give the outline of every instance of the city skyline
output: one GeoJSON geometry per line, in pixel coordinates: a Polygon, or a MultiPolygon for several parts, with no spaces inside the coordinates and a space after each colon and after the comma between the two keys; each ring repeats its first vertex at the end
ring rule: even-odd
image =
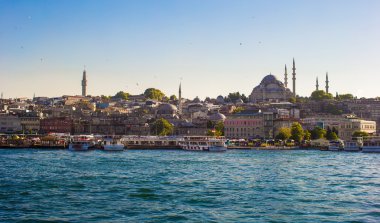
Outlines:
{"type": "Polygon", "coordinates": [[[164,1],[160,2],[150,1],[129,2],[119,1],[64,1],[60,2],[38,1],[0,1],[0,88],[6,98],[40,96],[81,95],[82,66],[86,65],[87,77],[87,93],[91,95],[114,95],[118,90],[140,95],[147,88],[153,87],[161,90],[167,95],[177,94],[180,81],[184,98],[204,97],[215,97],[238,91],[246,95],[269,73],[275,74],[283,83],[285,63],[290,77],[293,56],[296,62],[297,84],[296,92],[301,96],[309,96],[315,88],[315,79],[324,80],[325,74],[329,73],[329,93],[351,93],[359,97],[373,97],[380,96],[377,92],[377,84],[380,80],[376,66],[380,56],[380,47],[376,40],[380,38],[380,16],[377,12],[380,7],[380,1],[321,1],[315,2],[289,1],[283,2],[265,1],[164,1]]]}

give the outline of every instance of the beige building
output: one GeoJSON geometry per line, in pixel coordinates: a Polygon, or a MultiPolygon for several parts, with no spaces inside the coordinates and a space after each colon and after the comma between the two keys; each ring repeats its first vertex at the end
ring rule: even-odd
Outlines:
{"type": "Polygon", "coordinates": [[[21,126],[20,118],[18,116],[6,115],[0,115],[0,132],[3,133],[8,133],[21,132],[22,129],[21,126]]]}
{"type": "Polygon", "coordinates": [[[363,131],[369,134],[376,134],[376,121],[371,121],[359,119],[355,117],[349,116],[345,117],[339,116],[327,116],[325,117],[316,117],[306,118],[302,119],[302,123],[305,128],[310,130],[316,126],[322,127],[326,129],[327,127],[334,128],[338,129],[338,137],[344,140],[349,140],[352,138],[352,134],[356,131],[363,131]]]}
{"type": "Polygon", "coordinates": [[[253,138],[257,138],[264,137],[264,123],[263,114],[261,113],[252,113],[248,114],[236,114],[228,116],[226,120],[224,121],[224,125],[225,137],[228,138],[242,138],[246,139],[253,138]]]}

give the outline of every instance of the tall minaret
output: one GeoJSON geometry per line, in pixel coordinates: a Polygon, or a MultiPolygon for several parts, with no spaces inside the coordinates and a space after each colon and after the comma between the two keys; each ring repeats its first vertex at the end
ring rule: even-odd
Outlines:
{"type": "Polygon", "coordinates": [[[328,76],[328,72],[326,72],[326,94],[330,93],[329,92],[329,83],[328,76]]]}
{"type": "Polygon", "coordinates": [[[320,90],[319,89],[319,86],[318,77],[316,79],[316,91],[320,90]]]}
{"type": "Polygon", "coordinates": [[[287,68],[285,63],[285,67],[284,82],[285,88],[287,88],[288,82],[288,75],[287,77],[288,73],[287,75],[287,68]]]}
{"type": "Polygon", "coordinates": [[[295,99],[296,97],[296,75],[295,70],[296,70],[295,66],[295,62],[293,57],[293,66],[292,70],[293,70],[292,76],[294,77],[292,77],[293,83],[293,95],[295,99]]]}
{"type": "Polygon", "coordinates": [[[85,69],[83,72],[82,87],[82,96],[86,96],[87,94],[86,88],[87,86],[86,71],[85,69]]]}
{"type": "Polygon", "coordinates": [[[182,103],[181,88],[181,83],[180,81],[179,90],[178,105],[178,111],[181,116],[182,114],[182,103]]]}

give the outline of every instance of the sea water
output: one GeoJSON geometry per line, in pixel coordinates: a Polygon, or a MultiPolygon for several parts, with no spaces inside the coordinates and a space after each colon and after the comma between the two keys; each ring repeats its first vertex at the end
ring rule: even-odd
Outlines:
{"type": "Polygon", "coordinates": [[[0,222],[234,222],[380,222],[380,154],[371,154],[321,151],[230,151],[223,153],[153,150],[114,152],[95,151],[83,152],[73,152],[65,150],[24,149],[10,150],[2,149],[0,153],[0,222]]]}

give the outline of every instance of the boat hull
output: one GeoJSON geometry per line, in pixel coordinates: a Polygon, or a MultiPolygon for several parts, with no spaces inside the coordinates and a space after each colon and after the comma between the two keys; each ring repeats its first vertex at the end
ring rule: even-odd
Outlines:
{"type": "Polygon", "coordinates": [[[380,147],[376,146],[367,146],[369,147],[364,146],[362,149],[362,152],[365,153],[380,153],[380,147]]]}
{"type": "Polygon", "coordinates": [[[105,151],[123,151],[124,149],[124,145],[120,144],[120,145],[118,144],[116,145],[105,145],[104,148],[105,151]]]}
{"type": "Polygon", "coordinates": [[[68,150],[69,149],[71,151],[87,151],[89,149],[89,145],[87,144],[76,144],[70,143],[69,146],[68,150]]]}

